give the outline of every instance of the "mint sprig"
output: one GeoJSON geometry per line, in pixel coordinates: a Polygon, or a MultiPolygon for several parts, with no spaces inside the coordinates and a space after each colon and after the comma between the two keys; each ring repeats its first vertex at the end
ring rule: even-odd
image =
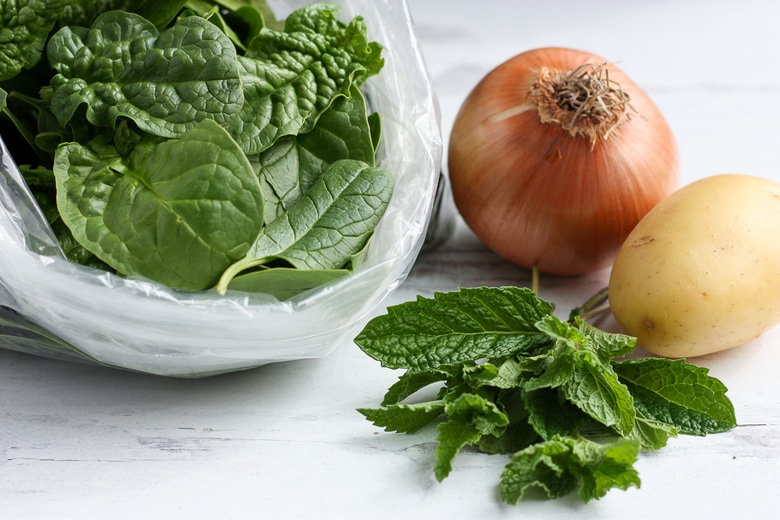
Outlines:
{"type": "Polygon", "coordinates": [[[513,453],[500,479],[501,500],[515,504],[532,488],[539,488],[551,499],[576,491],[584,502],[602,497],[612,488],[640,487],[640,480],[633,465],[641,451],[659,449],[677,434],[702,435],[724,431],[737,426],[733,405],[726,395],[726,387],[703,368],[678,360],[652,358],[621,360],[634,349],[636,338],[605,332],[588,324],[575,312],[567,323],[554,315],[552,305],[536,296],[531,290],[517,287],[481,288],[442,293],[388,308],[388,313],[372,319],[354,340],[362,350],[388,368],[405,370],[385,394],[380,407],[358,409],[368,420],[386,430],[411,434],[430,424],[438,422],[434,474],[439,482],[450,474],[455,456],[469,445],[487,453],[513,453]],[[432,400],[413,400],[419,391],[438,384],[438,392],[432,400]]]}

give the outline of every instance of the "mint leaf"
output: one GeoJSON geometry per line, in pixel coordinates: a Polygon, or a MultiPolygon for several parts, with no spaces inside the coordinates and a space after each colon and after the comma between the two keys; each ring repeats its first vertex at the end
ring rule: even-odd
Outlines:
{"type": "Polygon", "coordinates": [[[501,476],[500,493],[503,500],[511,504],[515,504],[524,497],[529,490],[537,488],[545,492],[548,498],[562,497],[576,489],[577,482],[576,478],[567,468],[568,464],[566,459],[571,456],[571,446],[559,439],[552,439],[528,447],[516,453],[506,466],[501,476]]]}
{"type": "Polygon", "coordinates": [[[621,435],[626,436],[633,430],[635,422],[635,411],[633,398],[627,387],[619,382],[617,376],[608,364],[603,364],[596,361],[589,354],[585,353],[576,358],[578,362],[577,368],[569,382],[562,386],[563,393],[573,404],[602,424],[615,429],[621,435]]]}
{"type": "Polygon", "coordinates": [[[633,466],[637,459],[639,451],[638,443],[630,440],[620,440],[607,445],[603,445],[583,439],[579,439],[574,442],[573,453],[578,463],[570,468],[581,483],[580,496],[584,502],[603,497],[610,489],[615,488],[625,490],[632,486],[640,487],[640,480],[637,472],[633,466]]]}
{"type": "Polygon", "coordinates": [[[560,387],[563,394],[574,405],[602,424],[614,429],[621,435],[628,435],[634,427],[635,410],[632,397],[627,387],[621,383],[609,362],[600,355],[600,348],[608,336],[603,335],[585,334],[578,329],[554,316],[548,316],[539,321],[537,328],[556,340],[556,347],[549,352],[550,363],[543,375],[525,385],[526,391],[545,387],[554,388],[560,387]]]}
{"type": "MultiPolygon", "coordinates": [[[[641,485],[634,465],[640,449],[658,450],[679,433],[706,434],[735,426],[732,403],[725,397],[725,387],[704,370],[679,361],[647,359],[615,362],[633,349],[636,338],[602,331],[586,323],[575,313],[567,323],[552,314],[552,306],[524,288],[480,288],[443,293],[388,308],[388,314],[372,319],[355,340],[362,350],[388,367],[408,369],[385,395],[386,409],[431,384],[441,382],[436,411],[446,419],[439,424],[434,473],[439,482],[451,472],[453,459],[467,445],[488,453],[514,453],[501,478],[501,499],[514,504],[536,487],[553,499],[578,489],[582,501],[600,498],[611,489],[641,485]],[[604,440],[618,438],[607,445],[604,440]]],[[[377,421],[408,431],[433,419],[422,412],[402,406],[373,415],[377,421]]],[[[422,411],[432,404],[422,403],[422,411]]]]}
{"type": "Polygon", "coordinates": [[[559,391],[546,388],[529,391],[523,393],[525,407],[529,415],[528,422],[543,440],[548,440],[558,436],[574,435],[587,422],[588,418],[582,411],[564,398],[559,391]]]}
{"type": "Polygon", "coordinates": [[[432,371],[430,372],[406,372],[400,376],[398,381],[389,388],[382,401],[382,405],[386,405],[398,403],[422,389],[432,384],[446,380],[449,374],[444,371],[432,371]]]}
{"type": "Polygon", "coordinates": [[[736,420],[733,404],[726,396],[727,388],[718,380],[709,376],[708,369],[688,364],[683,360],[677,360],[654,358],[645,358],[614,363],[614,368],[621,380],[630,390],[635,399],[636,408],[642,412],[645,417],[675,426],[684,434],[693,435],[703,435],[727,430],[736,426],[736,420]]]}
{"type": "Polygon", "coordinates": [[[514,420],[499,433],[494,435],[483,435],[477,444],[478,449],[485,453],[500,454],[513,453],[526,448],[530,445],[540,441],[539,435],[528,422],[524,416],[514,420]]]}
{"type": "Polygon", "coordinates": [[[438,426],[438,444],[435,451],[435,458],[434,473],[437,480],[441,481],[448,476],[452,468],[452,461],[460,450],[465,446],[478,443],[483,435],[496,435],[509,424],[509,420],[505,413],[499,410],[494,403],[480,396],[473,394],[462,394],[453,400],[446,403],[445,412],[448,416],[448,420],[438,426]]]}
{"type": "Polygon", "coordinates": [[[602,359],[606,360],[626,355],[632,352],[637,342],[637,338],[621,334],[605,332],[581,320],[578,316],[575,320],[575,325],[582,334],[590,339],[590,343],[596,346],[596,350],[602,359]]]}
{"type": "Polygon", "coordinates": [[[549,339],[534,326],[536,322],[552,311],[552,306],[523,287],[461,289],[451,293],[436,293],[432,299],[420,297],[415,301],[389,307],[386,314],[372,319],[354,341],[368,355],[390,368],[405,368],[415,371],[428,371],[486,357],[495,358],[506,357],[550,343],[549,339]]]}
{"type": "Polygon", "coordinates": [[[556,437],[547,441],[533,445],[515,454],[505,468],[501,478],[500,490],[502,499],[514,505],[524,497],[530,489],[538,488],[544,491],[549,498],[561,497],[579,487],[579,495],[584,502],[602,497],[612,488],[627,489],[631,486],[639,487],[640,480],[633,466],[638,454],[638,442],[622,440],[604,446],[582,438],[566,437],[556,437]]]}
{"type": "Polygon", "coordinates": [[[438,442],[434,453],[435,457],[434,472],[435,478],[440,482],[446,478],[450,473],[452,469],[452,463],[456,455],[464,446],[477,444],[483,435],[468,418],[462,417],[451,417],[446,422],[442,423],[438,426],[438,442]]]}
{"type": "Polygon", "coordinates": [[[482,363],[471,366],[464,366],[462,372],[465,379],[472,385],[476,387],[485,386],[502,389],[514,389],[519,387],[526,376],[528,372],[523,365],[513,358],[509,358],[504,360],[497,366],[489,362],[482,363]]]}
{"type": "Polygon", "coordinates": [[[394,431],[402,433],[411,433],[418,430],[433,421],[445,411],[445,405],[443,401],[433,401],[416,404],[394,404],[385,406],[381,408],[361,408],[357,410],[375,425],[383,428],[387,431],[394,431]]]}
{"type": "Polygon", "coordinates": [[[678,428],[670,424],[646,418],[639,413],[636,418],[635,429],[631,436],[639,441],[641,449],[646,450],[656,450],[665,446],[669,438],[677,437],[679,432],[678,428]]]}

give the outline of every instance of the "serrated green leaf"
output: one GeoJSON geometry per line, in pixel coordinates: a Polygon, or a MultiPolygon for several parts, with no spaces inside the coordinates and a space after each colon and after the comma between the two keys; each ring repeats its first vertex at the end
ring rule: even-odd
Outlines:
{"type": "Polygon", "coordinates": [[[553,315],[543,316],[536,324],[537,329],[554,339],[558,344],[563,343],[567,345],[571,348],[578,348],[582,345],[586,344],[587,340],[586,336],[579,330],[570,324],[553,315]]]}
{"type": "Polygon", "coordinates": [[[613,428],[620,434],[624,436],[629,434],[633,430],[635,421],[635,410],[633,398],[627,387],[621,383],[609,365],[594,360],[595,355],[580,354],[572,379],[561,387],[562,391],[571,402],[601,424],[613,428]]]}
{"type": "Polygon", "coordinates": [[[515,505],[530,489],[538,488],[544,491],[549,498],[561,497],[579,488],[580,498],[585,502],[602,497],[612,488],[626,489],[631,486],[639,487],[640,481],[637,473],[633,466],[638,454],[638,443],[634,441],[619,441],[605,446],[582,438],[566,437],[558,437],[533,445],[515,454],[507,465],[502,475],[500,488],[502,500],[515,505]]]}
{"type": "Polygon", "coordinates": [[[641,450],[656,450],[664,447],[667,443],[669,438],[674,438],[678,436],[679,429],[673,425],[647,418],[638,413],[636,418],[635,429],[631,434],[631,438],[635,438],[639,441],[641,450]]]}
{"type": "Polygon", "coordinates": [[[558,388],[570,382],[576,369],[574,356],[572,354],[572,349],[565,344],[561,345],[560,344],[552,348],[543,356],[539,356],[539,358],[545,358],[546,364],[542,364],[540,359],[534,363],[541,372],[534,377],[527,379],[522,387],[527,391],[534,391],[540,389],[549,388],[553,389],[558,388]]]}
{"type": "Polygon", "coordinates": [[[508,503],[514,504],[523,499],[529,491],[535,488],[542,490],[548,498],[556,498],[561,497],[575,490],[578,482],[575,477],[567,467],[569,465],[567,459],[571,453],[571,446],[559,440],[548,440],[530,446],[514,454],[511,460],[506,466],[501,476],[500,489],[501,499],[508,503]]]}
{"type": "Polygon", "coordinates": [[[413,433],[438,418],[445,411],[445,405],[443,401],[433,401],[424,403],[408,404],[393,404],[377,408],[361,408],[357,410],[376,426],[383,427],[387,431],[395,431],[401,433],[413,433]]]}
{"type": "Polygon", "coordinates": [[[477,445],[480,451],[485,453],[500,454],[514,453],[542,440],[534,429],[522,416],[521,418],[514,420],[498,435],[483,435],[480,439],[477,445]]]}
{"type": "Polygon", "coordinates": [[[420,297],[415,301],[389,307],[386,314],[372,319],[355,339],[355,343],[367,354],[389,368],[405,368],[415,371],[428,371],[487,357],[499,359],[549,343],[549,338],[536,329],[535,323],[552,310],[551,305],[537,297],[529,289],[513,287],[464,289],[449,293],[436,293],[432,299],[420,297]]]}
{"type": "Polygon", "coordinates": [[[556,341],[556,346],[547,353],[550,362],[544,373],[534,379],[530,379],[524,387],[528,391],[543,388],[559,388],[569,401],[601,424],[614,429],[621,435],[627,435],[634,429],[635,411],[633,399],[627,387],[620,382],[607,359],[599,352],[604,335],[583,333],[574,326],[550,315],[539,321],[536,326],[556,341]]]}
{"type": "Polygon", "coordinates": [[[449,475],[452,469],[452,464],[454,459],[461,449],[466,446],[475,444],[479,442],[483,435],[468,418],[462,417],[451,417],[445,422],[438,425],[438,441],[434,453],[435,458],[434,467],[434,474],[437,481],[441,482],[449,475]]]}
{"type": "Polygon", "coordinates": [[[563,398],[558,390],[545,388],[523,393],[525,407],[528,413],[528,422],[544,441],[558,436],[575,435],[580,428],[587,422],[588,418],[582,411],[563,398]]]}
{"type": "Polygon", "coordinates": [[[603,445],[583,439],[579,439],[574,441],[573,452],[576,463],[570,466],[570,470],[576,475],[581,484],[580,497],[585,502],[603,497],[610,489],[615,488],[625,490],[632,486],[640,487],[640,480],[637,472],[633,466],[637,459],[639,451],[639,443],[631,440],[619,440],[610,444],[603,445]]]}
{"type": "Polygon", "coordinates": [[[497,407],[495,403],[479,395],[469,393],[465,393],[457,396],[454,400],[446,401],[445,413],[451,418],[467,418],[475,427],[480,433],[493,435],[500,432],[509,422],[507,415],[497,407]]]}
{"type": "Polygon", "coordinates": [[[583,321],[578,316],[575,320],[575,325],[582,334],[590,338],[591,344],[596,345],[596,349],[600,356],[605,360],[629,354],[633,351],[637,341],[636,337],[621,334],[605,332],[583,321]]]}
{"type": "Polygon", "coordinates": [[[634,397],[636,407],[644,416],[679,428],[681,433],[692,435],[703,435],[727,430],[737,426],[733,405],[726,395],[727,389],[719,380],[708,375],[709,369],[688,364],[684,361],[658,358],[644,358],[612,363],[613,367],[623,383],[627,385],[634,397]]]}
{"type": "Polygon", "coordinates": [[[527,364],[521,362],[514,358],[509,358],[504,360],[497,366],[491,363],[487,362],[465,367],[463,371],[464,377],[475,386],[484,386],[508,390],[521,388],[524,384],[527,377],[532,374],[527,368],[527,364]]]}
{"type": "Polygon", "coordinates": [[[478,443],[483,435],[497,435],[509,424],[509,420],[505,413],[498,409],[494,403],[480,396],[473,394],[464,393],[459,395],[451,401],[446,401],[445,412],[448,417],[447,421],[442,423],[438,427],[438,444],[435,451],[435,458],[434,473],[437,480],[441,481],[448,476],[452,468],[452,462],[457,454],[464,446],[478,443]]]}
{"type": "Polygon", "coordinates": [[[398,381],[391,386],[386,393],[381,404],[386,406],[387,405],[398,403],[414,394],[418,391],[432,384],[446,380],[449,374],[444,371],[433,371],[429,372],[406,372],[399,377],[398,381]]]}

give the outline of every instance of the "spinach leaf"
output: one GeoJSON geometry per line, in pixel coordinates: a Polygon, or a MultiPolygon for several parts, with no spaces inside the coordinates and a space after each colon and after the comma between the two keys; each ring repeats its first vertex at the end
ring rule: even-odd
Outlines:
{"type": "Polygon", "coordinates": [[[240,75],[244,90],[245,102],[239,116],[228,123],[227,128],[247,154],[257,154],[267,149],[282,136],[298,134],[312,129],[320,114],[331,105],[336,97],[348,94],[352,85],[358,85],[379,71],[383,64],[381,45],[367,40],[365,24],[358,16],[346,26],[337,20],[335,13],[337,8],[331,4],[314,4],[297,10],[287,18],[284,33],[264,28],[251,43],[246,55],[238,57],[240,75]]]}
{"type": "Polygon", "coordinates": [[[275,268],[264,268],[242,274],[232,279],[228,287],[231,290],[271,294],[280,300],[285,300],[304,292],[341,278],[349,274],[349,269],[315,270],[308,270],[277,267],[275,268]]]}
{"type": "Polygon", "coordinates": [[[386,170],[353,160],[341,160],[331,164],[308,192],[289,210],[266,227],[248,253],[256,258],[271,257],[281,258],[298,268],[319,269],[331,269],[343,267],[353,254],[361,249],[382,215],[389,201],[393,187],[391,175],[386,170]]]}
{"type": "Polygon", "coordinates": [[[280,259],[298,269],[339,269],[345,267],[353,255],[362,249],[384,212],[392,194],[393,184],[392,177],[386,170],[368,165],[359,161],[344,159],[331,164],[307,193],[288,211],[265,227],[247,253],[246,257],[228,268],[223,275],[217,288],[218,292],[224,293],[231,279],[243,271],[280,259]]]}
{"type": "Polygon", "coordinates": [[[0,40],[11,34],[17,47],[0,47],[0,71],[7,52],[46,46],[45,60],[29,69],[30,61],[6,60],[26,69],[7,80],[0,76],[1,132],[10,128],[37,199],[69,260],[150,279],[181,290],[208,290],[221,278],[238,290],[270,292],[282,299],[345,275],[365,258],[367,244],[390,199],[393,183],[388,172],[374,166],[381,128],[378,114],[370,114],[359,86],[383,67],[382,46],[369,40],[362,17],[342,24],[334,4],[312,4],[296,10],[285,20],[278,20],[264,0],[2,0],[10,8],[0,15],[0,40]],[[43,27],[43,17],[28,19],[37,10],[51,15],[43,27]],[[37,172],[52,171],[53,186],[37,172]]]}
{"type": "Polygon", "coordinates": [[[98,268],[103,270],[112,271],[111,267],[101,261],[94,255],[75,240],[71,231],[63,222],[57,207],[56,194],[56,179],[53,171],[43,167],[31,168],[23,164],[19,168],[39,207],[45,217],[63,252],[68,260],[84,265],[98,268]]]}
{"type": "Polygon", "coordinates": [[[31,68],[40,60],[45,43],[63,8],[67,4],[67,0],[0,0],[0,82],[14,77],[24,68],[31,68]]]}
{"type": "Polygon", "coordinates": [[[72,230],[78,241],[121,274],[143,276],[174,288],[186,290],[202,290],[213,286],[227,267],[244,256],[256,238],[263,219],[262,198],[257,178],[246,158],[231,137],[216,122],[205,120],[178,139],[161,141],[146,137],[137,144],[127,159],[123,160],[112,147],[93,148],[74,143],[65,144],[58,149],[54,168],[57,184],[57,202],[63,220],[72,230]]]}
{"type": "Polygon", "coordinates": [[[90,26],[98,16],[106,11],[120,10],[138,14],[150,21],[158,27],[162,27],[171,22],[186,2],[186,0],[73,0],[65,3],[69,4],[64,8],[60,21],[60,25],[65,26],[73,25],[82,26],[90,26]]]}
{"type": "Polygon", "coordinates": [[[374,166],[376,145],[372,134],[379,131],[370,125],[365,100],[359,89],[353,85],[348,96],[340,96],[329,109],[324,112],[313,129],[307,133],[283,138],[264,153],[249,157],[259,175],[266,205],[266,223],[270,223],[294,205],[309,189],[329,164],[341,159],[355,159],[374,166]]]}
{"type": "Polygon", "coordinates": [[[203,18],[187,16],[160,34],[153,24],[138,15],[117,11],[110,11],[99,16],[90,29],[79,27],[65,27],[53,35],[47,47],[48,57],[57,73],[51,80],[52,94],[50,107],[63,127],[68,123],[82,104],[87,105],[86,116],[88,121],[96,126],[115,127],[119,118],[130,118],[144,131],[163,137],[178,137],[203,119],[209,118],[220,123],[228,122],[241,108],[243,100],[237,65],[235,48],[223,32],[203,18]]]}
{"type": "Polygon", "coordinates": [[[205,0],[187,0],[186,5],[187,9],[211,22],[226,34],[240,52],[245,52],[248,44],[260,31],[266,25],[261,11],[252,6],[239,4],[227,6],[205,0]]]}

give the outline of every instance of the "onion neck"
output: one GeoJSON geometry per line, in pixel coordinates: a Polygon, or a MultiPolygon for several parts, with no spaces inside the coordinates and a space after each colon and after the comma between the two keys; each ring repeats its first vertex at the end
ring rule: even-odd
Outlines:
{"type": "Polygon", "coordinates": [[[589,139],[594,145],[597,140],[607,140],[620,125],[629,119],[630,97],[617,83],[609,79],[608,70],[602,65],[585,64],[571,71],[564,71],[542,67],[529,93],[529,98],[536,107],[543,123],[557,123],[573,136],[581,136],[589,139]]]}

